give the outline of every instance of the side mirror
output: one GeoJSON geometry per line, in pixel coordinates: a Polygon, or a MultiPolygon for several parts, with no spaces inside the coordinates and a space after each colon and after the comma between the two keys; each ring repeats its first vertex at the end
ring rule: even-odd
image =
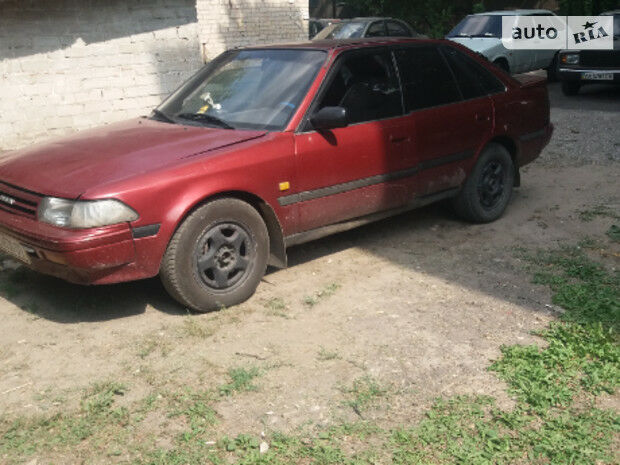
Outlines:
{"type": "Polygon", "coordinates": [[[325,130],[329,129],[342,128],[348,126],[348,118],[346,109],[342,107],[324,107],[316,113],[310,118],[310,122],[315,129],[319,130],[323,129],[325,130]]]}

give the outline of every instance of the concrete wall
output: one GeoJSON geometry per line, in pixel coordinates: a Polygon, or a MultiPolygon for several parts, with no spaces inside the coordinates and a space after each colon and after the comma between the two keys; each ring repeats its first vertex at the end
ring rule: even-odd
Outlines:
{"type": "Polygon", "coordinates": [[[82,129],[146,114],[207,60],[229,47],[271,41],[306,39],[307,22],[302,19],[307,12],[307,4],[299,0],[248,1],[220,0],[80,0],[0,0],[0,151],[17,148],[55,136],[82,129]]]}

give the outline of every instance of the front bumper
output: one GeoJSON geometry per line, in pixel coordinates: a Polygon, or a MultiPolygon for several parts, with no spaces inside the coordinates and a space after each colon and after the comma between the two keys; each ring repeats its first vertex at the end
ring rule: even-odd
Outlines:
{"type": "Polygon", "coordinates": [[[76,283],[85,284],[104,284],[139,278],[139,271],[135,265],[136,254],[131,227],[126,223],[106,227],[83,230],[72,230],[55,227],[33,219],[0,210],[0,235],[7,237],[12,244],[16,244],[26,253],[13,254],[6,249],[2,251],[23,262],[31,269],[76,283]]]}
{"type": "Polygon", "coordinates": [[[558,75],[561,80],[565,81],[580,82],[584,83],[588,82],[615,84],[620,83],[620,69],[588,68],[590,67],[578,67],[572,68],[560,67],[558,70],[558,75]],[[613,78],[612,80],[589,79],[584,78],[585,73],[608,74],[612,74],[613,78]]]}

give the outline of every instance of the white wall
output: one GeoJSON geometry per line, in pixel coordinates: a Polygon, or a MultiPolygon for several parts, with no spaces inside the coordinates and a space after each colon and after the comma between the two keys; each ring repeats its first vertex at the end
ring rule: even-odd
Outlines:
{"type": "Polygon", "coordinates": [[[266,43],[289,42],[308,40],[308,0],[197,0],[196,4],[199,26],[199,33],[202,50],[205,60],[210,60],[225,50],[233,47],[266,43]]]}
{"type": "Polygon", "coordinates": [[[6,0],[0,3],[0,150],[13,149],[54,136],[147,113],[184,80],[202,65],[196,12],[194,0],[6,0]]]}
{"type": "Polygon", "coordinates": [[[148,113],[169,93],[210,59],[228,48],[257,43],[307,40],[308,0],[0,0],[0,151],[17,148],[52,137],[91,127],[148,113]]]}

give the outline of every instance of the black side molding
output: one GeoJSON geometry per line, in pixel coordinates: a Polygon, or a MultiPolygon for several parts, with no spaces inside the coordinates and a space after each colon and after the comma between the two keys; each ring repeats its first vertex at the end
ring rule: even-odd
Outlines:
{"type": "Polygon", "coordinates": [[[153,224],[151,225],[143,226],[136,228],[132,229],[132,234],[134,239],[142,238],[146,237],[155,236],[159,232],[161,224],[153,224]]]}

